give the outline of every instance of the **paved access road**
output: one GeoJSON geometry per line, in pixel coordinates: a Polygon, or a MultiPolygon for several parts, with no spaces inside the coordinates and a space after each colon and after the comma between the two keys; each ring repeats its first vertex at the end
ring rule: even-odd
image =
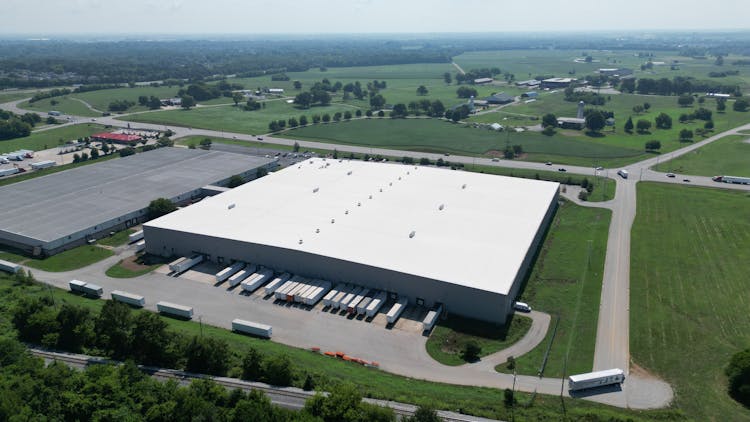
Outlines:
{"type": "MultiPolygon", "coordinates": [[[[546,166],[539,163],[456,156],[326,143],[297,140],[266,135],[262,141],[269,144],[292,145],[297,142],[302,149],[315,148],[375,155],[436,159],[441,158],[455,162],[537,170],[553,170],[562,167],[571,173],[609,177],[617,181],[616,199],[600,204],[588,203],[587,206],[603,206],[613,211],[606,254],[594,362],[594,370],[617,367],[630,371],[629,341],[629,296],[630,234],[636,211],[636,183],[640,180],[652,180],[667,183],[697,185],[730,189],[750,190],[750,186],[719,184],[705,177],[689,176],[690,182],[683,182],[684,177],[668,178],[663,174],[649,170],[661,157],[646,160],[625,167],[630,173],[630,179],[623,179],[608,170],[602,175],[592,168],[576,166],[546,166]]],[[[361,339],[365,332],[358,326],[356,335],[342,336],[338,329],[329,330],[309,340],[319,345],[345,345],[353,351],[361,350],[360,357],[380,360],[383,369],[411,377],[449,383],[507,388],[514,384],[520,390],[552,394],[567,393],[565,384],[559,379],[518,376],[514,381],[511,375],[495,373],[488,363],[450,367],[442,366],[431,360],[424,350],[424,339],[400,338],[398,333],[390,334],[392,341],[380,341],[376,344],[366,344],[351,339],[361,339]],[[389,345],[381,350],[378,345],[389,345]]],[[[671,402],[673,393],[669,385],[660,380],[639,374],[631,374],[623,385],[623,389],[585,398],[617,406],[635,408],[653,408],[666,406],[671,402]]],[[[143,291],[157,293],[166,298],[187,294],[194,289],[183,289],[173,285],[174,280],[154,273],[117,287],[122,281],[111,279],[102,282],[104,268],[96,265],[81,271],[95,271],[82,277],[90,276],[108,288],[121,288],[125,290],[135,282],[142,285],[143,291]]],[[[231,137],[239,140],[256,141],[256,137],[250,135],[163,125],[131,123],[134,127],[159,130],[173,130],[175,138],[193,135],[219,137],[231,137]]],[[[228,313],[227,304],[222,300],[211,306],[210,294],[199,293],[198,303],[205,309],[214,308],[212,312],[206,312],[206,322],[225,327],[231,318],[215,319],[228,313]]],[[[689,152],[727,135],[750,129],[749,123],[664,155],[666,160],[689,152]]],[[[275,338],[280,342],[307,348],[309,344],[301,345],[306,340],[297,336],[284,337],[283,332],[275,338]]],[[[98,123],[121,128],[128,124],[111,116],[99,118],[98,123]]],[[[43,280],[65,287],[56,274],[44,275],[43,280]]],[[[20,100],[0,107],[21,112],[15,106],[20,100]]],[[[73,120],[90,121],[90,118],[72,116],[73,120]]],[[[323,324],[329,329],[331,323],[327,318],[323,324]]],[[[313,329],[318,324],[306,325],[306,329],[313,329]]],[[[377,334],[379,341],[385,337],[377,334]]]]}

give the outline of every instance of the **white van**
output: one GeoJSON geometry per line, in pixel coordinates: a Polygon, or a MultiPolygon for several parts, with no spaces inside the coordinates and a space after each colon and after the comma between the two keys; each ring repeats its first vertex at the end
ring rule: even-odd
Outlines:
{"type": "Polygon", "coordinates": [[[514,305],[514,309],[519,311],[526,312],[531,312],[532,308],[527,303],[521,302],[515,302],[514,305]]]}

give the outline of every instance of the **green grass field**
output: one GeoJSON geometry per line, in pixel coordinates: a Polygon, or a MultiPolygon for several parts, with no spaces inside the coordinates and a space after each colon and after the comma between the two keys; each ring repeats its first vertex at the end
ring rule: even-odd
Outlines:
{"type": "Polygon", "coordinates": [[[126,268],[122,266],[122,259],[119,262],[108,269],[105,273],[108,276],[114,278],[132,278],[141,276],[151,272],[163,264],[162,263],[150,265],[140,270],[136,271],[126,268]]]}
{"type": "Polygon", "coordinates": [[[632,233],[630,319],[631,351],[634,362],[669,382],[676,392],[676,405],[698,420],[731,421],[750,421],[750,411],[730,399],[723,370],[732,354],[750,346],[750,321],[747,268],[750,252],[750,218],[750,198],[747,193],[652,183],[638,183],[638,210],[632,233]]]}
{"type": "Polygon", "coordinates": [[[21,108],[38,113],[43,116],[46,116],[48,112],[53,110],[58,111],[64,114],[80,116],[94,117],[101,116],[100,112],[93,111],[81,102],[76,100],[75,94],[70,94],[65,96],[50,98],[37,101],[33,103],[25,102],[18,104],[19,108],[21,108]]]}
{"type": "MultiPolygon", "coordinates": [[[[162,318],[171,329],[189,336],[203,335],[225,340],[234,354],[241,357],[250,346],[266,355],[285,354],[289,356],[300,374],[304,371],[334,382],[348,382],[356,384],[364,396],[432,406],[497,419],[510,420],[510,412],[502,403],[502,392],[496,389],[450,385],[407,378],[300,349],[253,337],[235,334],[227,330],[205,325],[201,326],[196,322],[179,320],[171,318],[162,318]]],[[[681,414],[675,410],[655,411],[636,411],[614,408],[583,400],[565,399],[565,414],[573,420],[598,420],[631,420],[635,422],[646,422],[657,418],[661,420],[683,420],[681,414]]],[[[53,296],[56,303],[66,302],[83,306],[95,312],[99,311],[105,301],[85,298],[56,288],[49,289],[42,285],[20,286],[0,274],[0,322],[9,325],[9,308],[1,305],[23,296],[53,296]]],[[[538,395],[531,401],[533,395],[517,392],[515,396],[519,403],[515,410],[515,417],[520,419],[537,420],[541,419],[559,420],[563,413],[559,397],[538,395]]],[[[135,313],[148,311],[134,309],[135,313]]]]}
{"type": "Polygon", "coordinates": [[[196,108],[189,110],[174,110],[146,113],[123,117],[123,120],[161,124],[169,124],[222,131],[252,134],[263,134],[269,132],[268,126],[271,121],[282,119],[287,120],[292,117],[298,118],[302,115],[306,115],[310,121],[313,114],[322,115],[328,113],[333,117],[334,112],[356,111],[357,107],[335,103],[325,107],[318,106],[303,110],[281,101],[268,101],[266,108],[255,111],[244,111],[241,107],[227,106],[196,108]]]}
{"type": "Polygon", "coordinates": [[[60,253],[44,259],[40,259],[30,258],[23,262],[24,265],[41,270],[49,272],[62,272],[69,271],[85,267],[114,255],[113,251],[96,246],[84,245],[60,253]]]}
{"type": "Polygon", "coordinates": [[[727,175],[750,177],[750,136],[730,135],[677,158],[663,162],[653,168],[663,172],[675,172],[683,174],[708,176],[727,175]]]}
{"type": "Polygon", "coordinates": [[[121,246],[127,244],[129,241],[129,235],[137,231],[133,229],[127,229],[118,232],[111,236],[107,237],[97,240],[97,244],[113,247],[121,246]]]}
{"type": "Polygon", "coordinates": [[[426,344],[427,351],[433,359],[445,365],[455,366],[467,363],[461,355],[465,345],[470,341],[476,342],[481,348],[480,358],[486,356],[508,347],[518,341],[528,332],[532,323],[531,319],[522,315],[515,315],[511,316],[508,323],[502,326],[452,315],[447,320],[441,321],[434,327],[426,344]]]}
{"type": "Polygon", "coordinates": [[[104,127],[96,124],[87,123],[34,132],[27,137],[18,138],[0,141],[0,153],[9,152],[20,149],[27,149],[36,151],[56,147],[61,143],[87,136],[104,130],[104,127]]]}
{"type": "MultiPolygon", "coordinates": [[[[552,345],[544,375],[552,377],[561,377],[567,360],[567,374],[588,372],[592,370],[605,253],[611,212],[605,209],[585,208],[566,202],[557,212],[529,278],[519,300],[529,303],[534,309],[552,314],[553,320],[545,340],[532,351],[516,359],[516,369],[519,374],[537,375],[551,339],[556,317],[560,320],[552,345]]],[[[503,364],[496,368],[503,372],[510,372],[503,364]]]]}
{"type": "Polygon", "coordinates": [[[618,158],[635,157],[641,155],[640,151],[567,137],[551,138],[541,134],[529,132],[519,133],[498,132],[454,123],[439,119],[410,119],[372,118],[326,125],[314,125],[284,132],[285,137],[325,142],[430,152],[447,152],[465,155],[498,155],[508,145],[520,144],[531,159],[537,161],[533,156],[540,154],[547,156],[553,155],[559,158],[554,162],[561,163],[567,161],[573,164],[582,162],[587,166],[618,158]]]}

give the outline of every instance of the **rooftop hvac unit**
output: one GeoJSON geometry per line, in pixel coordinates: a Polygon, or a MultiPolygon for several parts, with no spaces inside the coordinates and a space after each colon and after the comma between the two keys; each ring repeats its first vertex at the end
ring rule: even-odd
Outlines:
{"type": "Polygon", "coordinates": [[[406,174],[409,175],[410,175],[410,173],[408,170],[406,174]]]}
{"type": "Polygon", "coordinates": [[[442,204],[439,206],[439,210],[443,210],[445,206],[443,205],[445,204],[442,204]]]}
{"type": "Polygon", "coordinates": [[[298,243],[301,244],[303,244],[303,239],[299,239],[298,243]]]}
{"type": "Polygon", "coordinates": [[[347,175],[352,175],[352,171],[350,170],[351,171],[347,172],[347,175]]]}
{"type": "Polygon", "coordinates": [[[401,177],[399,175],[398,180],[401,180],[401,177]]]}
{"type": "Polygon", "coordinates": [[[373,198],[372,195],[371,196],[370,194],[368,199],[372,199],[373,198]]]}
{"type": "Polygon", "coordinates": [[[462,189],[465,189],[467,185],[465,184],[463,184],[462,187],[462,189]]]}
{"type": "Polygon", "coordinates": [[[358,202],[357,205],[358,207],[361,206],[361,202],[358,202]]]}
{"type": "Polygon", "coordinates": [[[230,210],[236,207],[236,205],[237,204],[233,203],[228,205],[228,209],[230,210]]]}
{"type": "Polygon", "coordinates": [[[318,227],[315,232],[318,233],[320,233],[320,229],[318,227]]]}
{"type": "Polygon", "coordinates": [[[345,214],[348,215],[349,213],[349,211],[347,210],[345,210],[345,214]]]}
{"type": "Polygon", "coordinates": [[[317,193],[319,191],[319,187],[317,187],[313,189],[313,193],[317,193]]]}
{"type": "Polygon", "coordinates": [[[415,235],[416,234],[415,231],[411,231],[409,235],[409,238],[413,238],[415,235]]]}
{"type": "Polygon", "coordinates": [[[332,218],[331,220],[331,224],[334,224],[335,223],[335,219],[332,218]]]}
{"type": "Polygon", "coordinates": [[[381,192],[383,192],[383,189],[381,188],[378,190],[381,192]]]}

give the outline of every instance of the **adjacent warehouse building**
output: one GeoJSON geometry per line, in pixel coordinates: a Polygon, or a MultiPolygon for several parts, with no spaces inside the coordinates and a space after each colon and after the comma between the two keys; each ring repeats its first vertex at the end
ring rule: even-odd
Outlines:
{"type": "Polygon", "coordinates": [[[197,253],[214,262],[225,264],[240,260],[313,278],[358,284],[387,291],[393,296],[407,296],[411,302],[428,306],[442,302],[448,312],[500,323],[504,322],[556,208],[559,184],[547,182],[407,165],[324,159],[311,159],[145,224],[144,231],[148,253],[166,256],[185,256],[197,253]]]}
{"type": "Polygon", "coordinates": [[[50,255],[118,230],[141,223],[146,217],[146,209],[151,200],[161,197],[168,198],[178,203],[184,203],[203,196],[202,187],[212,184],[225,184],[232,175],[240,174],[249,179],[254,178],[259,167],[273,168],[276,164],[274,160],[230,153],[176,148],[162,148],[156,150],[119,159],[104,161],[9,185],[0,188],[0,243],[37,255],[50,255]]]}

